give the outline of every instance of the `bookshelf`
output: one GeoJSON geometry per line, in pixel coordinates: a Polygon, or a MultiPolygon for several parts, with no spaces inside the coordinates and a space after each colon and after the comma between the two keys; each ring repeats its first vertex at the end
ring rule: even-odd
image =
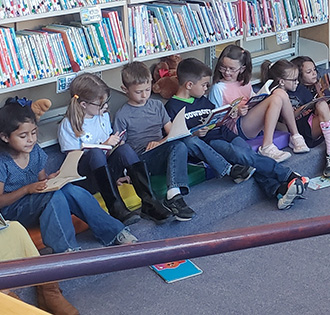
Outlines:
{"type": "MultiPolygon", "coordinates": [[[[98,6],[103,10],[117,11],[123,27],[123,38],[127,47],[127,58],[110,63],[94,64],[81,70],[100,74],[107,83],[115,90],[120,90],[120,71],[123,65],[130,61],[136,60],[145,62],[149,65],[157,62],[160,58],[176,53],[181,54],[183,58],[193,56],[202,59],[210,65],[216,56],[215,49],[234,42],[239,44],[252,52],[255,68],[254,83],[258,82],[258,66],[265,58],[274,60],[306,51],[309,52],[309,46],[313,47],[312,51],[316,56],[312,56],[317,62],[327,64],[329,53],[327,47],[322,42],[329,43],[329,39],[317,39],[312,35],[308,38],[314,28],[325,28],[329,30],[327,14],[304,22],[285,26],[289,39],[289,43],[277,45],[275,40],[279,31],[278,26],[260,28],[260,32],[250,33],[247,26],[247,17],[239,14],[237,10],[245,3],[275,3],[289,0],[262,0],[258,1],[232,0],[207,0],[203,2],[190,0],[188,6],[188,13],[182,9],[186,2],[181,0],[169,1],[164,0],[160,1],[139,0],[113,1],[100,0],[98,6]],[[159,28],[167,40],[165,47],[161,48],[160,41],[163,37],[157,33],[156,23],[161,19],[156,16],[160,6],[166,13],[167,21],[163,21],[164,25],[159,28]],[[229,11],[222,11],[224,6],[229,10],[229,4],[234,18],[230,18],[229,11]],[[209,3],[204,8],[200,3],[209,3]],[[144,48],[139,50],[140,44],[144,48]]],[[[51,110],[44,115],[39,125],[39,139],[42,146],[47,146],[57,143],[56,137],[57,123],[65,112],[69,99],[69,92],[55,93],[59,80],[69,81],[76,72],[69,72],[18,84],[0,89],[1,99],[1,105],[9,97],[16,95],[32,99],[43,98],[50,98],[53,103],[51,110]]],[[[72,7],[62,10],[20,16],[1,19],[1,8],[0,12],[0,27],[7,27],[12,28],[17,32],[27,29],[39,30],[42,26],[56,23],[67,24],[73,21],[79,22],[80,7],[74,7],[75,3],[80,3],[88,6],[88,0],[83,0],[76,2],[72,0],[60,0],[60,3],[71,3],[72,7]]],[[[326,3],[326,0],[318,0],[326,3]]]]}

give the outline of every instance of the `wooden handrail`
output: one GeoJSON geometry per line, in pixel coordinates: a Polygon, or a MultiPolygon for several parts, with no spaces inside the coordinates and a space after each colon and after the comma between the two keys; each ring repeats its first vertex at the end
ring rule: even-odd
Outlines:
{"type": "Polygon", "coordinates": [[[322,235],[330,233],[330,216],[321,217],[250,227],[218,232],[181,237],[141,243],[88,250],[78,252],[49,255],[0,263],[0,289],[5,289],[73,278],[135,268],[160,263],[184,259],[217,254],[278,243],[322,235]]]}

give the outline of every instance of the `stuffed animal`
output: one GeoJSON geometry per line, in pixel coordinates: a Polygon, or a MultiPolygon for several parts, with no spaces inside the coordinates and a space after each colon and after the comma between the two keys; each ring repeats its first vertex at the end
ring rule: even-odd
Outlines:
{"type": "Polygon", "coordinates": [[[31,107],[32,110],[35,114],[38,121],[39,121],[41,116],[47,111],[48,111],[52,104],[50,100],[48,99],[39,99],[32,102],[31,107]]]}
{"type": "Polygon", "coordinates": [[[153,92],[161,95],[163,98],[168,99],[172,97],[178,91],[179,85],[177,77],[176,72],[177,67],[181,59],[180,55],[176,54],[167,57],[161,60],[155,67],[153,73],[153,92]]]}
{"type": "Polygon", "coordinates": [[[17,96],[8,101],[9,103],[13,102],[17,102],[22,106],[30,106],[32,110],[35,114],[37,119],[37,121],[39,121],[41,116],[47,111],[48,111],[52,104],[50,100],[48,99],[39,99],[35,101],[30,100],[24,97],[22,98],[20,98],[17,96]]]}

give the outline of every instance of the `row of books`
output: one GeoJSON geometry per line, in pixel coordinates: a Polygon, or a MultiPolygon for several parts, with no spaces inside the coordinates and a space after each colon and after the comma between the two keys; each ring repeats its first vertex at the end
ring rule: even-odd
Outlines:
{"type": "Polygon", "coordinates": [[[137,57],[148,55],[158,52],[181,49],[205,43],[219,41],[237,36],[241,34],[242,30],[236,21],[239,21],[239,11],[238,1],[184,1],[154,2],[150,4],[128,7],[129,36],[134,48],[134,56],[137,57]]]}
{"type": "Polygon", "coordinates": [[[6,0],[0,0],[0,19],[11,18],[43,13],[70,9],[78,7],[90,6],[93,5],[118,1],[119,0],[18,0],[14,1],[6,0]]]}
{"type": "Polygon", "coordinates": [[[329,17],[328,10],[328,0],[242,0],[242,5],[243,21],[246,27],[246,36],[257,36],[266,33],[279,31],[302,24],[326,21],[329,17]]]}
{"type": "Polygon", "coordinates": [[[23,30],[15,32],[13,28],[0,28],[0,87],[5,88],[40,79],[46,78],[77,71],[97,65],[109,64],[128,60],[128,52],[124,36],[122,24],[117,11],[102,11],[103,19],[99,24],[83,25],[77,22],[71,22],[70,25],[54,24],[46,26],[39,30],[23,30]]]}
{"type": "Polygon", "coordinates": [[[328,0],[212,0],[200,1],[196,0],[180,1],[163,1],[143,5],[129,6],[128,11],[129,37],[134,49],[134,58],[169,50],[176,50],[211,42],[215,42],[231,38],[243,34],[243,27],[246,37],[281,31],[302,24],[328,21],[328,0]]]}

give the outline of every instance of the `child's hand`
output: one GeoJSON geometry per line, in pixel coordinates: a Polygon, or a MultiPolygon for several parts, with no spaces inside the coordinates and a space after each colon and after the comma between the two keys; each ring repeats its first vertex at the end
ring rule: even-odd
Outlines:
{"type": "Polygon", "coordinates": [[[124,184],[122,183],[126,183],[130,184],[131,182],[131,180],[129,176],[124,176],[126,177],[120,177],[117,181],[117,185],[120,186],[124,184]]]}
{"type": "Polygon", "coordinates": [[[202,137],[206,136],[206,135],[209,130],[210,129],[206,126],[202,128],[201,128],[193,133],[193,135],[198,137],[202,137]]]}
{"type": "Polygon", "coordinates": [[[28,193],[29,194],[39,193],[43,190],[47,188],[47,179],[40,181],[27,185],[28,193]]]}
{"type": "Polygon", "coordinates": [[[120,141],[119,132],[116,132],[116,133],[110,136],[110,137],[103,143],[107,145],[116,146],[120,141]]]}
{"type": "Polygon", "coordinates": [[[60,171],[59,169],[58,171],[57,171],[54,173],[48,175],[48,179],[51,179],[59,175],[60,171]]]}
{"type": "Polygon", "coordinates": [[[156,147],[161,144],[161,142],[153,141],[151,142],[149,142],[146,148],[146,152],[147,151],[156,147]]]}
{"type": "Polygon", "coordinates": [[[239,106],[238,104],[238,115],[241,116],[245,116],[248,112],[248,106],[244,104],[240,104],[239,106]]]}

